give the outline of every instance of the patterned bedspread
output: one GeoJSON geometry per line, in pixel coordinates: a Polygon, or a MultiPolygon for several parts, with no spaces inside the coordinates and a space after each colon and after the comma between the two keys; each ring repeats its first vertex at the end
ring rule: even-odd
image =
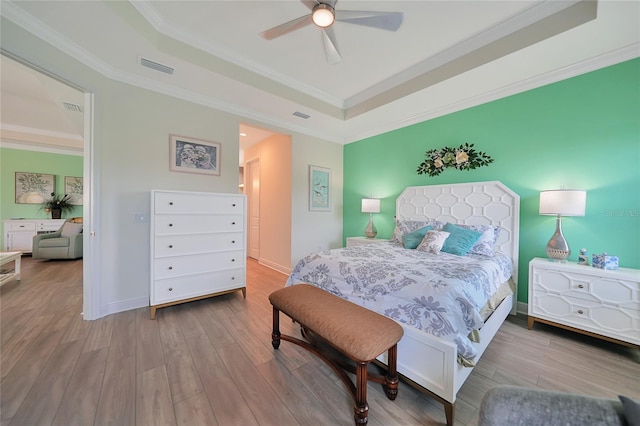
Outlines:
{"type": "Polygon", "coordinates": [[[512,260],[501,252],[492,257],[474,255],[460,256],[443,253],[436,255],[420,251],[406,249],[400,244],[389,242],[371,244],[330,250],[308,255],[297,264],[287,281],[286,286],[302,283],[312,284],[350,301],[436,336],[449,340],[457,345],[459,356],[472,364],[477,353],[468,336],[470,332],[481,328],[484,323],[480,311],[500,285],[512,277],[512,260]]]}

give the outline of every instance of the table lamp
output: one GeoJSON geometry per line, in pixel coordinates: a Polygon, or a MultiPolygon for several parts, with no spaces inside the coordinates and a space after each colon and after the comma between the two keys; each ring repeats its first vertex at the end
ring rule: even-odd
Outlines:
{"type": "Polygon", "coordinates": [[[364,213],[369,213],[370,217],[369,222],[365,230],[365,236],[368,238],[376,238],[377,232],[375,225],[373,224],[372,213],[380,213],[380,199],[366,198],[362,199],[361,210],[364,213]]]}
{"type": "Polygon", "coordinates": [[[571,252],[568,244],[562,232],[562,216],[584,216],[586,204],[586,192],[579,190],[571,190],[560,189],[556,190],[540,191],[539,214],[544,215],[557,215],[556,225],[556,229],[546,247],[546,253],[550,260],[561,262],[565,262],[571,252]]]}

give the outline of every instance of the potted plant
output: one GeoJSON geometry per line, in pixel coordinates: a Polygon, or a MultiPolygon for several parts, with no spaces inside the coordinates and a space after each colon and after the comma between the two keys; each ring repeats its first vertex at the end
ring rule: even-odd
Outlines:
{"type": "Polygon", "coordinates": [[[51,214],[52,219],[60,219],[63,212],[68,211],[72,211],[74,207],[70,202],[71,198],[67,193],[62,196],[57,195],[52,191],[51,197],[43,202],[42,209],[46,212],[51,214]]]}

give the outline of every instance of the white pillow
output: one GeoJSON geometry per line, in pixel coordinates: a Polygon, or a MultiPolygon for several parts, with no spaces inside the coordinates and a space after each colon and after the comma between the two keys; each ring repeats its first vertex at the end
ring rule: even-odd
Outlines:
{"type": "Polygon", "coordinates": [[[491,257],[495,256],[494,247],[500,234],[501,229],[499,226],[487,225],[473,225],[457,224],[456,226],[477,231],[482,233],[481,237],[476,241],[468,253],[469,254],[477,254],[491,257]]]}
{"type": "Polygon", "coordinates": [[[61,237],[67,237],[67,238],[78,234],[81,232],[83,224],[81,223],[77,223],[65,222],[63,225],[61,232],[61,237]]]}
{"type": "Polygon", "coordinates": [[[418,244],[417,250],[426,252],[434,254],[438,254],[440,253],[445,241],[450,234],[449,232],[431,230],[427,231],[423,239],[419,245],[418,244]]]}
{"type": "Polygon", "coordinates": [[[444,224],[436,220],[421,221],[405,220],[396,220],[396,225],[392,237],[390,241],[399,243],[403,245],[403,238],[402,238],[405,234],[410,233],[426,226],[431,226],[435,229],[441,228],[444,224]]]}

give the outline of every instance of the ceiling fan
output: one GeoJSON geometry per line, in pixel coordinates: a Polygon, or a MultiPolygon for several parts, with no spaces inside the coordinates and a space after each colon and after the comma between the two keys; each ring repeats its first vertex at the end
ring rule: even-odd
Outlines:
{"type": "Polygon", "coordinates": [[[322,38],[327,60],[330,64],[338,63],[342,58],[338,49],[334,32],[332,26],[335,21],[344,22],[392,31],[396,31],[403,22],[403,12],[350,11],[344,10],[336,10],[335,6],[338,0],[301,0],[301,2],[311,10],[309,14],[274,27],[259,34],[266,40],[271,40],[309,25],[314,24],[321,29],[322,38]]]}

